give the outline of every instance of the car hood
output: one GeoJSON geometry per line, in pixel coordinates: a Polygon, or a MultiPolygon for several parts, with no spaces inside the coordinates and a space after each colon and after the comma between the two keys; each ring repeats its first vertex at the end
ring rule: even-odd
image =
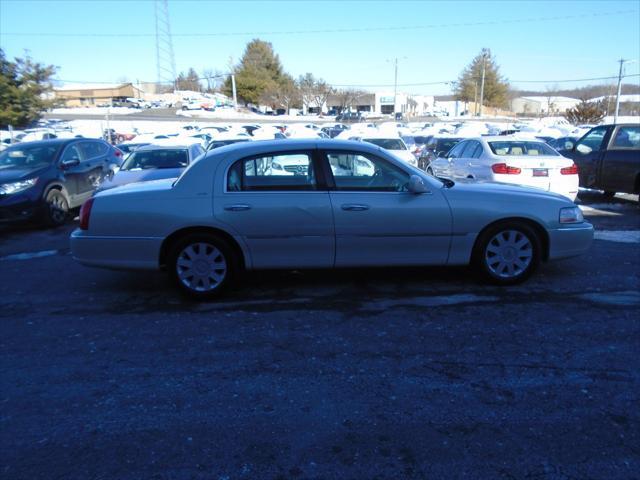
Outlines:
{"type": "Polygon", "coordinates": [[[163,179],[174,179],[180,176],[184,169],[182,168],[166,168],[168,169],[134,170],[118,171],[111,180],[107,180],[101,185],[100,190],[105,190],[136,182],[144,182],[163,179]]]}
{"type": "Polygon", "coordinates": [[[49,167],[45,167],[43,168],[32,169],[16,168],[12,168],[0,169],[0,184],[10,183],[17,182],[29,179],[37,176],[49,167]]]}

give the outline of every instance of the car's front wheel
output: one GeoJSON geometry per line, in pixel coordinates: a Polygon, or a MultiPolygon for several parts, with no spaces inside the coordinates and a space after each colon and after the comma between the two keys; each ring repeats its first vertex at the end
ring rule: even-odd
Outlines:
{"type": "Polygon", "coordinates": [[[48,192],[45,201],[43,216],[44,223],[47,225],[56,227],[65,224],[68,219],[69,213],[69,205],[67,200],[63,193],[55,189],[48,192]]]}
{"type": "Polygon", "coordinates": [[[185,237],[176,242],[171,250],[167,264],[170,273],[177,286],[185,293],[194,298],[203,300],[218,297],[232,282],[239,271],[239,262],[233,250],[226,241],[214,235],[206,234],[193,234],[185,237]]]}
{"type": "Polygon", "coordinates": [[[541,257],[541,244],[537,234],[528,224],[520,222],[510,222],[491,227],[481,234],[476,245],[473,261],[476,268],[484,278],[496,284],[503,285],[510,285],[519,283],[527,279],[538,267],[541,257]]]}

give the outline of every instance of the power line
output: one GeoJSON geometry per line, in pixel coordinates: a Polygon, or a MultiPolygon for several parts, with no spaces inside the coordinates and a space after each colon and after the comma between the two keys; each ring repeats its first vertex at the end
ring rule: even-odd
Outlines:
{"type": "MultiPolygon", "coordinates": [[[[571,83],[576,82],[605,80],[618,79],[618,76],[608,76],[606,77],[597,77],[576,79],[544,80],[508,80],[509,83],[571,83]]],[[[115,83],[144,83],[167,84],[173,84],[173,81],[159,82],[148,81],[130,82],[114,82],[96,81],[78,80],[54,79],[55,82],[75,84],[107,84],[111,85],[115,83]]],[[[397,84],[398,87],[413,87],[422,86],[443,85],[455,83],[458,80],[443,80],[442,81],[426,82],[397,84]]],[[[383,87],[394,87],[395,84],[346,84],[332,83],[331,85],[335,87],[360,87],[364,88],[383,87]]],[[[199,77],[191,80],[198,81],[221,78],[231,75],[230,73],[216,74],[218,75],[199,77]]],[[[636,77],[640,77],[640,73],[636,74],[631,74],[623,75],[622,78],[636,77]]]]}
{"type": "MultiPolygon", "coordinates": [[[[505,19],[476,22],[464,22],[440,24],[431,24],[415,26],[368,27],[356,28],[341,28],[306,30],[241,32],[206,32],[172,33],[172,37],[218,37],[241,36],[276,35],[332,34],[394,31],[423,30],[442,28],[490,26],[518,23],[516,24],[566,20],[571,20],[583,18],[595,18],[620,15],[639,14],[639,10],[621,10],[623,11],[589,13],[560,16],[505,19]]],[[[155,33],[138,33],[130,32],[108,33],[80,33],[58,32],[0,32],[0,36],[33,37],[55,37],[62,38],[67,37],[72,38],[79,37],[112,38],[119,37],[138,38],[155,37],[155,33]]]]}

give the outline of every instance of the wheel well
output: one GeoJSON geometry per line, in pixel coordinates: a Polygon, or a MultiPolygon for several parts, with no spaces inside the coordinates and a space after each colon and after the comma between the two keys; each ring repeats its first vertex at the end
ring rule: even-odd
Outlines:
{"type": "Polygon", "coordinates": [[[159,264],[162,269],[166,266],[166,261],[172,245],[181,238],[187,235],[201,233],[211,234],[219,237],[225,240],[232,248],[240,261],[241,268],[245,268],[245,263],[244,254],[241,248],[235,239],[228,233],[222,230],[212,227],[198,226],[196,227],[189,227],[178,230],[169,235],[163,242],[160,249],[159,260],[159,264]]]}
{"type": "Polygon", "coordinates": [[[66,190],[62,185],[56,184],[52,184],[47,186],[44,190],[43,195],[43,200],[46,200],[47,195],[53,190],[57,190],[61,192],[69,202],[69,196],[66,190]]]}
{"type": "Polygon", "coordinates": [[[504,218],[493,222],[485,226],[479,233],[477,237],[473,249],[474,253],[478,247],[478,243],[485,231],[497,225],[506,224],[513,222],[518,222],[526,224],[536,232],[541,243],[542,250],[541,255],[541,259],[545,261],[548,259],[549,253],[549,237],[547,232],[544,227],[535,221],[527,218],[517,217],[512,217],[508,218],[504,218]]]}

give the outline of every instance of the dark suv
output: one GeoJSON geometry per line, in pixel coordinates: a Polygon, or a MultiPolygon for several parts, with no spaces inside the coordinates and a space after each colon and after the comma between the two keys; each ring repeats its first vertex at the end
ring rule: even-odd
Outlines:
{"type": "Polygon", "coordinates": [[[37,141],[15,144],[0,152],[0,223],[36,219],[53,226],[64,224],[67,219],[69,210],[78,207],[91,196],[104,179],[113,176],[115,169],[122,163],[122,153],[102,140],[80,138],[37,141]]]}
{"type": "Polygon", "coordinates": [[[458,143],[462,138],[453,137],[444,135],[440,136],[436,135],[428,139],[425,145],[420,152],[418,160],[418,167],[430,173],[430,165],[432,161],[440,155],[442,155],[446,153],[458,143]]]}
{"type": "Polygon", "coordinates": [[[593,128],[581,138],[568,150],[558,150],[561,155],[573,159],[578,168],[580,186],[590,188],[602,190],[610,197],[616,192],[633,193],[640,193],[640,124],[619,124],[617,125],[602,125],[593,128]]]}

